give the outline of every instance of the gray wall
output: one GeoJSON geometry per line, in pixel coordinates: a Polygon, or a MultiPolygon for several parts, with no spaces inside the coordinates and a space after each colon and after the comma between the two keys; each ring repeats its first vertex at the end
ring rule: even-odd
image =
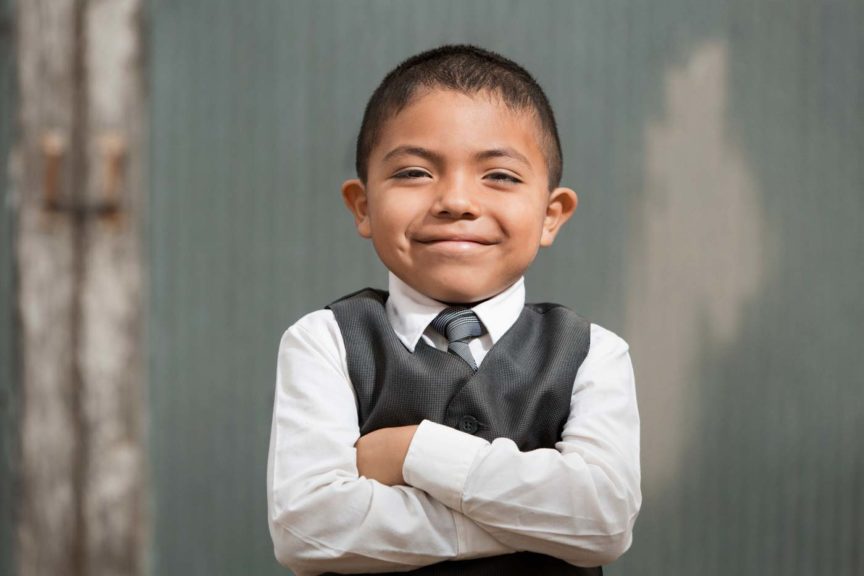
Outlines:
{"type": "Polygon", "coordinates": [[[16,492],[14,469],[17,458],[17,413],[18,384],[17,373],[17,349],[15,323],[15,304],[14,251],[12,243],[15,222],[11,200],[7,198],[9,192],[7,173],[10,150],[14,133],[15,105],[13,13],[12,0],[0,0],[0,574],[10,574],[14,565],[14,528],[16,492]]]}
{"type": "Polygon", "coordinates": [[[337,194],[341,181],[353,175],[353,143],[366,99],[385,72],[408,55],[443,42],[473,42],[513,57],[536,75],[556,108],[565,156],[564,182],[580,192],[580,209],[554,247],[542,254],[528,275],[529,298],[565,303],[626,338],[631,343],[642,415],[644,504],[632,549],[607,574],[864,574],[864,390],[861,365],[864,279],[864,189],[862,120],[864,7],[861,2],[659,0],[588,2],[445,1],[433,2],[254,2],[154,0],[149,13],[149,85],[151,104],[149,264],[153,574],[283,574],[274,562],[266,522],[264,478],[279,335],[301,315],[363,285],[385,286],[386,276],[369,245],[358,238],[337,194]]]}

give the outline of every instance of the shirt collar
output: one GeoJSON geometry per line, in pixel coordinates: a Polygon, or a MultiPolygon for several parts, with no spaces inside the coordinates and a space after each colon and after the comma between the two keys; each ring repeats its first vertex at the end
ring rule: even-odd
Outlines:
{"type": "MultiPolygon", "coordinates": [[[[404,282],[390,271],[388,277],[389,297],[386,303],[387,316],[397,336],[412,353],[423,334],[431,322],[447,305],[422,294],[404,282]]],[[[494,345],[517,320],[524,306],[525,295],[524,284],[524,277],[520,277],[517,281],[496,296],[477,305],[472,308],[485,327],[494,345]]]]}

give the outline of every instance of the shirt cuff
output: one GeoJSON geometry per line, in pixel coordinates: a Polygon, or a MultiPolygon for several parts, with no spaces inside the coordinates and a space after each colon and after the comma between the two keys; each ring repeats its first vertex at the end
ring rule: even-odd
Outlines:
{"type": "Polygon", "coordinates": [[[490,444],[485,440],[427,420],[423,420],[415,433],[403,464],[403,477],[408,484],[422,490],[451,509],[461,512],[463,491],[468,474],[474,461],[480,450],[490,444]]]}

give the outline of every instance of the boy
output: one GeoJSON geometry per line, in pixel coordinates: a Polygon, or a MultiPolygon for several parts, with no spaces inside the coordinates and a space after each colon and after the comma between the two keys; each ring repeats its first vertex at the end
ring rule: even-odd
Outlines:
{"type": "Polygon", "coordinates": [[[577,206],[576,192],[560,186],[561,154],[554,118],[543,91],[523,68],[497,54],[471,46],[443,46],[409,58],[384,78],[367,105],[357,144],[357,178],[345,181],[341,191],[361,236],[370,239],[389,272],[389,292],[365,289],[304,317],[286,331],[280,344],[268,468],[268,519],[277,559],[298,574],[408,572],[415,574],[602,574],[599,566],[615,559],[631,545],[633,524],[640,508],[639,421],[628,346],[622,339],[559,305],[525,305],[523,275],[541,246],[549,246],[577,206]]]}

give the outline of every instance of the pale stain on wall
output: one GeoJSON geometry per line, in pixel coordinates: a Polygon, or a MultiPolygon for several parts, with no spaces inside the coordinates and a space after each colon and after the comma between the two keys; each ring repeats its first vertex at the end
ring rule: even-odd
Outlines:
{"type": "Polygon", "coordinates": [[[686,61],[668,71],[665,81],[665,114],[645,129],[644,196],[634,210],[638,223],[631,251],[631,279],[628,296],[627,332],[631,337],[642,421],[643,452],[652,456],[642,463],[645,485],[674,489],[676,479],[682,476],[688,436],[697,430],[701,415],[699,372],[695,363],[707,333],[715,346],[732,344],[739,330],[745,305],[760,290],[766,258],[764,220],[752,170],[726,125],[728,48],[724,41],[711,40],[694,49],[686,61]]]}

